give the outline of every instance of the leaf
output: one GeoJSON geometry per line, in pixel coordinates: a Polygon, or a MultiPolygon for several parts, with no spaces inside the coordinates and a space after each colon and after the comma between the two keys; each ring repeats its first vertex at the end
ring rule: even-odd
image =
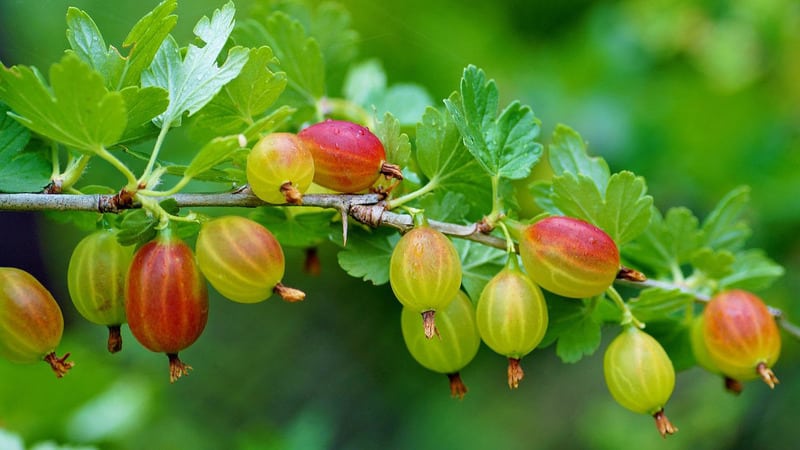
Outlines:
{"type": "Polygon", "coordinates": [[[258,140],[261,135],[267,134],[282,128],[289,120],[295,111],[294,108],[284,105],[259,119],[242,132],[249,143],[258,140]]]}
{"type": "Polygon", "coordinates": [[[218,137],[207,143],[194,157],[184,172],[184,176],[188,178],[193,178],[230,159],[231,155],[236,151],[242,148],[240,144],[239,135],[232,136],[218,137]]]}
{"type": "Polygon", "coordinates": [[[767,288],[778,278],[784,275],[785,269],[766,256],[762,250],[758,249],[752,249],[735,254],[736,258],[732,266],[732,273],[726,276],[720,280],[720,288],[729,289],[737,288],[752,291],[759,291],[767,288]]]}
{"type": "Polygon", "coordinates": [[[138,246],[151,240],[157,235],[156,226],[159,221],[142,209],[128,211],[119,217],[122,219],[118,221],[118,227],[120,230],[117,235],[117,239],[120,244],[124,246],[134,245],[138,246]]]}
{"type": "Polygon", "coordinates": [[[716,250],[726,250],[735,251],[740,250],[751,233],[750,226],[741,218],[749,202],[750,189],[746,186],[742,186],[733,190],[723,197],[706,218],[702,225],[703,239],[706,245],[716,250]]]}
{"type": "Polygon", "coordinates": [[[427,218],[452,223],[458,223],[462,222],[469,212],[469,203],[463,193],[452,191],[445,191],[443,195],[426,195],[421,198],[420,204],[427,218]]]}
{"type": "Polygon", "coordinates": [[[229,50],[226,61],[219,67],[216,60],[233,29],[235,9],[231,1],[220,10],[216,10],[210,20],[205,16],[195,25],[194,34],[206,44],[201,48],[190,44],[183,60],[176,41],[170,35],[163,41],[150,67],[142,73],[142,87],[155,86],[164,88],[169,92],[170,102],[165,112],[153,121],[160,127],[179,126],[184,112],[191,116],[212,100],[224,85],[238,76],[249,57],[249,50],[242,47],[234,47],[229,50]]]}
{"type": "Polygon", "coordinates": [[[681,319],[671,319],[669,320],[661,320],[648,322],[644,330],[658,341],[662,346],[671,360],[675,370],[680,371],[688,369],[697,364],[691,349],[690,332],[690,327],[686,325],[685,321],[681,319]]]}
{"type": "Polygon", "coordinates": [[[462,286],[474,303],[477,302],[485,286],[491,278],[495,276],[505,265],[507,256],[505,251],[464,239],[454,239],[453,242],[456,248],[460,258],[462,266],[462,286]]]}
{"type": "Polygon", "coordinates": [[[250,50],[250,55],[240,74],[220,91],[209,104],[198,113],[191,125],[192,135],[200,140],[207,140],[216,136],[229,135],[240,133],[255,123],[258,118],[274,103],[286,87],[287,81],[285,73],[281,72],[276,73],[271,71],[267,66],[275,61],[272,51],[269,47],[261,47],[250,50]]]}
{"type": "Polygon", "coordinates": [[[648,323],[653,320],[660,319],[679,312],[683,313],[686,309],[694,301],[694,297],[690,294],[685,293],[678,289],[647,288],[641,291],[638,296],[627,303],[636,318],[644,322],[648,323]]]}
{"type": "Polygon", "coordinates": [[[72,49],[78,57],[103,76],[106,87],[113,90],[117,81],[121,75],[126,61],[113,46],[107,47],[104,39],[95,23],[87,13],[75,7],[69,7],[66,18],[67,26],[66,35],[72,49]]]}
{"type": "Polygon", "coordinates": [[[551,198],[554,206],[565,215],[582,219],[594,224],[605,231],[620,247],[641,234],[650,224],[653,200],[651,196],[647,195],[644,179],[628,171],[622,171],[611,176],[603,190],[599,190],[595,180],[586,175],[567,172],[553,179],[551,198]]]}
{"type": "Polygon", "coordinates": [[[371,282],[375,285],[381,285],[389,282],[389,271],[391,256],[394,248],[400,237],[399,233],[393,230],[384,229],[368,230],[358,227],[351,230],[347,245],[337,255],[339,265],[351,276],[371,282]]]}
{"type": "Polygon", "coordinates": [[[152,123],[152,119],[165,111],[169,103],[168,94],[164,89],[156,87],[139,88],[138,86],[129,86],[120,91],[126,104],[127,114],[127,126],[122,136],[119,141],[121,143],[135,141],[155,135],[158,131],[157,127],[152,123]]]}
{"type": "Polygon", "coordinates": [[[0,192],[40,192],[50,182],[51,166],[46,149],[26,148],[30,141],[30,132],[18,122],[11,118],[8,114],[9,108],[0,102],[0,192]]]}
{"type": "Polygon", "coordinates": [[[367,108],[373,104],[375,98],[381,95],[385,90],[387,85],[386,74],[379,60],[375,59],[371,59],[362,62],[351,67],[346,76],[344,84],[344,97],[357,104],[367,108]]]}
{"type": "Polygon", "coordinates": [[[698,227],[698,220],[688,208],[678,207],[669,210],[665,219],[654,207],[650,226],[637,239],[622,249],[625,257],[649,268],[660,275],[670,275],[683,264],[688,262],[696,250],[701,247],[701,233],[698,227]]]}
{"type": "Polygon", "coordinates": [[[539,347],[546,347],[557,341],[556,354],[564,363],[576,363],[585,356],[593,354],[600,345],[601,337],[601,327],[599,322],[594,318],[588,305],[591,300],[578,300],[558,298],[548,299],[547,305],[549,321],[546,333],[539,347]]]}
{"type": "Polygon", "coordinates": [[[430,95],[423,87],[416,84],[406,83],[399,83],[391,86],[379,95],[372,97],[371,102],[366,105],[370,108],[374,108],[378,115],[390,112],[395,116],[402,126],[412,126],[420,120],[428,107],[433,104],[433,100],[430,95]]]}
{"type": "Polygon", "coordinates": [[[534,141],[539,133],[540,124],[530,108],[513,101],[497,116],[499,94],[494,80],[486,81],[484,72],[471,65],[464,70],[459,92],[454,93],[444,102],[461,134],[468,149],[488,173],[493,177],[516,179],[525,178],[542,155],[542,146],[534,141]]]}
{"type": "Polygon", "coordinates": [[[386,152],[386,158],[388,162],[404,167],[408,165],[411,151],[411,145],[409,141],[408,135],[401,131],[399,120],[390,113],[386,112],[382,120],[376,121],[376,125],[373,131],[383,144],[386,152]]]}
{"type": "Polygon", "coordinates": [[[83,62],[73,52],[67,52],[60,62],[51,66],[50,74],[51,88],[47,87],[39,74],[32,69],[24,66],[0,69],[0,99],[14,110],[14,117],[34,132],[81,151],[91,153],[114,144],[118,141],[126,127],[127,120],[124,100],[120,92],[110,92],[105,88],[102,76],[83,62]]]}
{"type": "Polygon", "coordinates": [[[730,274],[733,270],[732,266],[735,260],[734,254],[727,250],[714,251],[709,247],[703,247],[695,252],[692,256],[690,261],[695,270],[702,272],[706,276],[715,279],[720,279],[730,274]]]}
{"type": "Polygon", "coordinates": [[[318,245],[327,240],[331,229],[331,221],[335,214],[325,210],[308,212],[309,208],[301,207],[262,207],[257,209],[249,215],[251,219],[262,224],[270,230],[281,244],[288,247],[306,248],[318,245]]]}
{"type": "Polygon", "coordinates": [[[599,157],[589,157],[587,152],[586,145],[580,135],[570,127],[558,123],[552,135],[552,140],[548,147],[549,161],[555,175],[561,175],[565,172],[585,175],[592,179],[600,193],[605,193],[609,181],[610,173],[608,165],[604,159],[599,157]]]}
{"type": "Polygon", "coordinates": [[[449,114],[440,112],[430,106],[417,126],[416,137],[416,159],[421,171],[429,180],[429,184],[433,186],[435,194],[441,199],[448,191],[459,192],[463,194],[472,213],[479,218],[491,208],[491,182],[472,155],[466,148],[456,126],[449,114]]]}
{"type": "Polygon", "coordinates": [[[149,67],[162,44],[176,24],[178,17],[172,13],[177,6],[177,0],[165,0],[149,13],[142,17],[133,27],[123,42],[123,47],[130,47],[124,79],[120,80],[119,86],[124,87],[134,85],[139,85],[144,70],[149,67]]]}

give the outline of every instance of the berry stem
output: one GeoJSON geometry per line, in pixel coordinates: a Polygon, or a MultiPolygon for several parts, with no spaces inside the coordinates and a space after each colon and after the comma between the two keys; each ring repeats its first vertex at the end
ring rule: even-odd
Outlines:
{"type": "Polygon", "coordinates": [[[292,303],[304,300],[306,296],[305,292],[298,289],[293,288],[286,286],[281,283],[279,283],[273,288],[273,292],[277,294],[285,301],[292,303]]]}
{"type": "Polygon", "coordinates": [[[291,181],[287,181],[280,186],[280,190],[286,200],[287,203],[294,205],[302,205],[302,200],[303,194],[293,185],[291,181]]]}
{"type": "Polygon", "coordinates": [[[170,383],[174,383],[178,379],[183,376],[189,374],[189,371],[193,370],[191,366],[181,361],[177,353],[168,353],[167,356],[169,359],[169,363],[170,383]]]}
{"type": "Polygon", "coordinates": [[[619,308],[622,313],[622,319],[619,325],[625,326],[631,324],[640,329],[644,329],[645,324],[638,320],[624,301],[620,295],[613,286],[610,286],[606,292],[607,297],[611,299],[614,304],[619,308]]]}
{"type": "Polygon", "coordinates": [[[66,353],[62,358],[58,358],[55,353],[56,352],[52,352],[43,357],[44,361],[48,363],[56,374],[57,378],[61,378],[74,366],[74,362],[70,361],[66,361],[69,357],[71,353],[66,353]]]}
{"type": "Polygon", "coordinates": [[[678,428],[673,425],[669,420],[665,414],[663,408],[653,415],[656,422],[656,426],[663,439],[668,434],[673,434],[678,431],[678,428]]]}
{"type": "Polygon", "coordinates": [[[758,364],[756,370],[759,375],[764,382],[772,389],[774,389],[776,384],[779,384],[779,381],[772,370],[763,362],[758,364]]]}
{"type": "Polygon", "coordinates": [[[121,325],[112,325],[107,327],[109,331],[107,347],[110,353],[114,353],[119,352],[122,348],[121,325]]]}
{"type": "Polygon", "coordinates": [[[508,360],[509,362],[507,371],[508,373],[508,384],[510,389],[514,389],[518,388],[520,382],[524,377],[524,371],[521,366],[520,359],[516,358],[509,357],[508,360]]]}
{"type": "Polygon", "coordinates": [[[438,330],[435,324],[435,310],[430,310],[422,312],[423,326],[425,335],[427,339],[431,339],[435,335],[441,338],[438,330]]]}
{"type": "Polygon", "coordinates": [[[447,374],[450,385],[451,396],[462,401],[468,390],[461,377],[459,372],[447,374]]]}

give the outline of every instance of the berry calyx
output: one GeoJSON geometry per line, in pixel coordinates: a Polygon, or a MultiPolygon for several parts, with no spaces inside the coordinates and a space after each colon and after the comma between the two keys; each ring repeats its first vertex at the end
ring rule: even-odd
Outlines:
{"type": "Polygon", "coordinates": [[[468,392],[460,376],[460,371],[470,363],[477,353],[481,342],[476,323],[475,308],[470,300],[462,291],[458,291],[456,296],[447,307],[437,312],[438,332],[439,339],[428,339],[423,330],[419,326],[419,314],[408,307],[404,307],[401,314],[401,328],[404,340],[409,352],[418,363],[427,369],[447,375],[450,382],[451,396],[461,398],[468,392]]]}
{"type": "Polygon", "coordinates": [[[658,430],[662,437],[679,431],[670,422],[664,413],[664,407],[670,398],[675,386],[675,372],[671,361],[660,343],[648,334],[636,327],[629,325],[610,343],[605,352],[603,365],[606,384],[613,398],[622,406],[634,412],[653,416],[658,430]]]}
{"type": "Polygon", "coordinates": [[[371,187],[382,174],[389,178],[402,179],[402,173],[399,167],[386,161],[386,152],[380,140],[367,128],[351,122],[328,119],[305,128],[297,134],[313,156],[315,167],[314,182],[322,186],[339,192],[352,193],[363,191],[371,187]]]}
{"type": "Polygon", "coordinates": [[[426,225],[422,225],[411,230],[400,239],[393,250],[390,262],[390,284],[397,299],[405,306],[423,316],[423,325],[426,337],[431,338],[436,334],[435,315],[436,311],[446,308],[459,291],[462,277],[461,263],[457,252],[451,241],[442,233],[426,225]]]}
{"type": "Polygon", "coordinates": [[[255,221],[239,216],[224,216],[204,223],[197,238],[196,249],[198,266],[212,286],[221,294],[230,300],[242,303],[254,303],[263,301],[270,297],[273,292],[279,294],[285,301],[301,301],[306,295],[301,291],[280,284],[285,272],[285,259],[281,245],[270,231],[255,221]]]}
{"type": "Polygon", "coordinates": [[[64,321],[61,309],[49,291],[32,275],[20,269],[8,267],[0,267],[0,356],[14,363],[31,363],[43,360],[49,364],[59,379],[75,364],[67,360],[69,353],[61,358],[56,357],[55,350],[62,337],[64,321]]]}
{"type": "Polygon", "coordinates": [[[742,290],[729,290],[720,293],[713,297],[706,307],[704,314],[703,336],[710,358],[723,374],[737,380],[744,381],[760,378],[773,389],[779,381],[771,369],[779,357],[781,348],[781,339],[775,320],[762,300],[752,293],[742,290]]]}
{"type": "Polygon", "coordinates": [[[541,290],[518,268],[515,255],[510,255],[508,265],[491,279],[484,288],[478,301],[476,318],[481,338],[494,352],[508,357],[508,368],[507,372],[509,388],[516,389],[525,375],[520,363],[520,359],[532,351],[542,341],[548,325],[547,307],[541,290]]]}
{"type": "Polygon", "coordinates": [[[109,352],[114,353],[122,349],[120,326],[126,322],[125,311],[125,281],[133,256],[133,247],[123,247],[117,240],[116,233],[111,230],[99,230],[82,239],[74,249],[69,262],[67,281],[69,293],[73,303],[80,314],[91,322],[108,327],[109,333],[107,347],[109,352]]]}
{"type": "Polygon", "coordinates": [[[532,280],[543,288],[558,295],[571,298],[587,298],[601,294],[613,283],[620,269],[620,257],[618,247],[608,234],[596,226],[575,218],[565,217],[548,217],[526,227],[519,241],[519,247],[524,267],[532,280]]]}
{"type": "Polygon", "coordinates": [[[291,133],[273,133],[263,137],[254,145],[247,158],[246,173],[248,182],[255,195],[266,202],[277,204],[286,203],[298,205],[302,203],[302,195],[309,187],[314,177],[315,166],[313,157],[311,153],[297,136],[291,133]]]}
{"type": "Polygon", "coordinates": [[[129,326],[135,338],[146,348],[154,352],[168,354],[170,369],[170,382],[174,382],[181,376],[187,374],[189,369],[178,357],[179,352],[194,343],[204,330],[208,316],[208,295],[205,280],[196,265],[194,256],[187,244],[175,236],[166,227],[157,238],[141,247],[134,256],[129,272],[126,285],[126,310],[129,326]]]}

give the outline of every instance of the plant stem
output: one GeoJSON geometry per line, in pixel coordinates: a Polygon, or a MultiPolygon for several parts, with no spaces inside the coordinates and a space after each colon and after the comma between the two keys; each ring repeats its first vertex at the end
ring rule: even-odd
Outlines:
{"type": "Polygon", "coordinates": [[[138,184],[135,176],[125,164],[103,147],[94,150],[97,155],[109,163],[126,177],[128,184],[128,188],[135,191],[136,187],[138,184]]]}
{"type": "Polygon", "coordinates": [[[613,286],[611,286],[607,289],[606,293],[609,299],[622,311],[623,317],[620,324],[624,326],[628,324],[632,324],[638,328],[642,329],[646,326],[635,317],[628,306],[624,301],[621,296],[613,286]]]}
{"type": "Polygon", "coordinates": [[[416,190],[399,197],[392,199],[387,202],[387,209],[394,209],[403,205],[426,194],[431,192],[437,187],[438,183],[437,178],[433,178],[427,182],[424,186],[416,190]]]}
{"type": "Polygon", "coordinates": [[[152,171],[165,138],[167,133],[169,130],[169,124],[163,124],[161,129],[159,133],[152,152],[148,161],[148,163],[142,175],[136,183],[136,185],[140,185],[146,182],[152,171]]]}

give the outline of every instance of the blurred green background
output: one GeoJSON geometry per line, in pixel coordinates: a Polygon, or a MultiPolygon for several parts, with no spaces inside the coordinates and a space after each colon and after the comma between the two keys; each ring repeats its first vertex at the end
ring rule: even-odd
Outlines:
{"type": "MultiPolygon", "coordinates": [[[[794,448],[800,389],[800,345],[785,334],[783,355],[775,370],[782,382],[773,392],[760,383],[750,383],[738,398],[723,391],[720,380],[696,368],[682,373],[667,413],[681,431],[662,442],[649,417],[635,415],[617,405],[606,391],[602,375],[602,350],[574,365],[561,364],[551,348],[537,351],[523,361],[527,375],[518,390],[510,393],[505,383],[505,361],[484,347],[462,375],[471,391],[462,402],[449,398],[446,378],[419,367],[406,352],[399,329],[399,306],[387,286],[376,287],[346,276],[337,266],[334,244],[320,248],[324,273],[314,279],[301,273],[302,253],[290,249],[286,283],[307,290],[308,301],[290,306],[275,300],[256,305],[237,305],[214,296],[206,333],[181,356],[197,371],[169,386],[166,358],[141,349],[125,329],[125,351],[113,357],[104,351],[105,330],[81,320],[67,299],[66,272],[69,254],[82,234],[37,215],[2,214],[2,265],[15,265],[35,272],[61,301],[68,327],[60,350],[72,352],[78,365],[59,381],[43,366],[14,366],[0,360],[0,448],[11,448],[15,439],[111,449],[220,449],[413,448],[417,449],[658,448],[794,448]],[[18,238],[20,232],[33,230],[39,235],[26,240],[18,238]]],[[[686,204],[702,218],[722,195],[742,183],[752,186],[751,242],[787,268],[787,275],[761,296],[782,309],[796,322],[800,321],[800,236],[800,4],[790,0],[678,1],[593,1],[589,0],[464,2],[439,0],[392,2],[345,0],[359,37],[360,59],[380,58],[391,82],[417,82],[439,100],[455,90],[463,67],[472,62],[497,81],[504,102],[519,98],[543,120],[543,142],[558,122],[574,126],[614,170],[629,169],[645,177],[660,209],[686,204]]],[[[118,45],[134,22],[158,2],[108,2],[100,0],[0,0],[0,56],[5,64],[30,64],[45,70],[66,48],[64,17],[69,4],[85,10],[95,19],[108,42],[118,45]]],[[[198,0],[179,4],[178,42],[186,42],[197,19],[222,5],[222,1],[198,0]]],[[[245,11],[258,2],[239,0],[236,6],[245,11]]],[[[609,327],[605,342],[617,332],[609,327]]]]}

